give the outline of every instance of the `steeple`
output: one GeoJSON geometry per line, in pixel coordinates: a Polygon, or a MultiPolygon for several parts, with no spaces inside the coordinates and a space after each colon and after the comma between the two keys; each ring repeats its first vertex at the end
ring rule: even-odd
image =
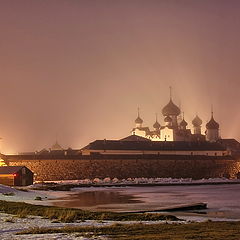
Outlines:
{"type": "Polygon", "coordinates": [[[211,105],[211,117],[210,121],[206,124],[206,140],[212,142],[214,142],[218,140],[219,138],[219,125],[214,119],[213,112],[213,108],[211,105]]]}
{"type": "Polygon", "coordinates": [[[197,113],[195,117],[192,121],[194,132],[194,134],[201,134],[201,129],[202,121],[199,117],[197,113]]]}
{"type": "Polygon", "coordinates": [[[184,117],[184,111],[183,114],[183,120],[180,122],[179,127],[180,125],[180,129],[185,130],[186,130],[186,128],[188,124],[185,120],[184,117]]]}
{"type": "Polygon", "coordinates": [[[156,112],[156,121],[153,125],[153,126],[157,131],[161,126],[158,121],[157,114],[156,112]]]}
{"type": "MultiPolygon", "coordinates": [[[[177,119],[180,113],[180,110],[178,106],[173,103],[172,98],[172,88],[171,86],[169,87],[170,93],[170,99],[167,105],[162,109],[162,113],[165,118],[164,121],[167,122],[169,121],[165,121],[170,119],[166,117],[170,117],[172,119],[171,124],[171,126],[175,129],[179,128],[178,127],[178,124],[177,119]]],[[[170,126],[170,122],[168,125],[170,126]]]]}
{"type": "Polygon", "coordinates": [[[178,116],[180,114],[180,110],[178,106],[173,103],[172,98],[172,88],[170,85],[169,90],[170,96],[170,100],[168,104],[162,109],[162,112],[163,116],[178,116]]]}
{"type": "Polygon", "coordinates": [[[137,128],[143,127],[142,126],[143,121],[140,117],[139,108],[138,106],[137,113],[137,117],[135,121],[136,127],[137,128]]]}
{"type": "Polygon", "coordinates": [[[63,149],[60,144],[59,144],[57,140],[56,141],[52,146],[50,149],[52,151],[58,151],[63,150],[63,149]]]}
{"type": "Polygon", "coordinates": [[[211,117],[210,121],[206,124],[206,128],[209,129],[219,129],[219,125],[214,119],[213,109],[213,105],[211,105],[211,117]]]}

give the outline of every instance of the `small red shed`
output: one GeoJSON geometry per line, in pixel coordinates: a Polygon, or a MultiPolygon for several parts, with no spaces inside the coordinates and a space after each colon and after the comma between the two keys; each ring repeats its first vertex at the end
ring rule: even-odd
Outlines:
{"type": "Polygon", "coordinates": [[[33,172],[26,167],[24,166],[4,166],[0,167],[0,184],[2,184],[10,186],[25,186],[33,184],[33,172]]]}

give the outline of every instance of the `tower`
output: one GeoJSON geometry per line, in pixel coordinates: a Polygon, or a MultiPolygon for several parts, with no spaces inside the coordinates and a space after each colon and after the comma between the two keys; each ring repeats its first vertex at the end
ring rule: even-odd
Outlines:
{"type": "Polygon", "coordinates": [[[159,131],[159,130],[161,126],[158,121],[157,117],[157,113],[156,115],[156,121],[153,125],[153,129],[154,127],[155,131],[159,131]]]}
{"type": "Polygon", "coordinates": [[[188,124],[185,120],[184,117],[184,112],[183,114],[183,118],[179,125],[179,128],[182,130],[186,130],[186,128],[188,124]]]}
{"type": "Polygon", "coordinates": [[[138,115],[135,121],[136,127],[137,128],[141,128],[142,126],[143,121],[140,117],[139,112],[139,107],[138,110],[138,115]]]}
{"type": "Polygon", "coordinates": [[[171,127],[172,125],[172,118],[168,116],[167,115],[164,119],[165,125],[167,127],[171,127]]]}
{"type": "Polygon", "coordinates": [[[201,132],[201,127],[202,121],[197,114],[194,119],[192,121],[194,132],[194,134],[199,134],[200,136],[201,132]]]}
{"type": "Polygon", "coordinates": [[[173,128],[177,129],[178,127],[177,118],[180,113],[180,111],[179,107],[174,104],[172,100],[172,91],[170,86],[170,100],[168,104],[162,109],[162,113],[164,117],[170,117],[172,119],[171,124],[173,128]]]}
{"type": "Polygon", "coordinates": [[[216,142],[219,138],[219,125],[214,119],[213,114],[213,110],[211,113],[211,117],[210,121],[206,124],[206,140],[210,142],[216,142]]]}

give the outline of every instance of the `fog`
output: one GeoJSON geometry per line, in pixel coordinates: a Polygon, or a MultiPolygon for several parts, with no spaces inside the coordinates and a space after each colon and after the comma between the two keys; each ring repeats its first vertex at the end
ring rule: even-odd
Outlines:
{"type": "Polygon", "coordinates": [[[235,138],[240,140],[240,113],[239,109],[240,69],[239,65],[240,59],[240,0],[203,0],[199,1],[185,0],[123,0],[119,1],[105,0],[44,0],[40,1],[26,0],[0,0],[0,81],[1,85],[0,104],[1,112],[0,123],[1,151],[7,153],[39,150],[50,147],[56,140],[64,147],[80,148],[97,139],[118,139],[128,136],[134,125],[138,106],[145,125],[151,127],[155,120],[155,113],[158,113],[159,122],[163,124],[161,109],[169,102],[169,86],[173,87],[173,101],[184,111],[186,120],[191,128],[191,122],[196,113],[203,119],[203,131],[206,123],[210,118],[212,104],[214,109],[214,118],[220,125],[221,137],[226,138],[235,138]]]}

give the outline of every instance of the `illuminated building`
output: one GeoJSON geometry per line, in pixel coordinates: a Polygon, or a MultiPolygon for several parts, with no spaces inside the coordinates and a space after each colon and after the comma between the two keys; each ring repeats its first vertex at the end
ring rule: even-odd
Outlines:
{"type": "Polygon", "coordinates": [[[1,157],[0,159],[0,167],[3,166],[7,166],[5,162],[1,157]]]}
{"type": "Polygon", "coordinates": [[[197,114],[192,121],[193,129],[193,133],[187,128],[188,124],[184,118],[184,113],[181,119],[181,112],[180,108],[173,103],[172,97],[170,92],[170,100],[168,104],[162,109],[162,114],[164,118],[164,125],[161,126],[156,116],[156,121],[153,125],[153,131],[148,127],[143,126],[143,121],[139,113],[139,108],[138,111],[138,115],[135,121],[135,127],[132,129],[131,134],[146,138],[153,141],[203,141],[216,142],[219,138],[219,124],[215,121],[213,115],[213,111],[210,121],[206,125],[205,135],[203,135],[201,129],[202,121],[197,114]]]}
{"type": "MultiPolygon", "coordinates": [[[[35,175],[35,180],[42,181],[65,180],[104,178],[115,178],[122,179],[143,177],[148,178],[192,178],[196,179],[225,177],[230,178],[240,178],[240,143],[234,139],[220,139],[219,134],[219,124],[214,120],[213,113],[210,120],[206,125],[206,130],[204,135],[202,128],[202,121],[198,115],[192,120],[193,130],[188,129],[188,124],[180,110],[174,103],[170,94],[170,101],[162,110],[164,125],[159,124],[157,115],[151,131],[149,127],[143,126],[143,121],[138,111],[138,115],[135,121],[136,126],[132,131],[131,135],[118,140],[105,139],[101,140],[96,140],[83,147],[78,149],[62,148],[57,141],[48,149],[43,149],[39,151],[14,155],[2,155],[2,157],[9,166],[27,166],[35,175]]],[[[8,179],[12,184],[13,179],[12,174],[8,179]]]]}

